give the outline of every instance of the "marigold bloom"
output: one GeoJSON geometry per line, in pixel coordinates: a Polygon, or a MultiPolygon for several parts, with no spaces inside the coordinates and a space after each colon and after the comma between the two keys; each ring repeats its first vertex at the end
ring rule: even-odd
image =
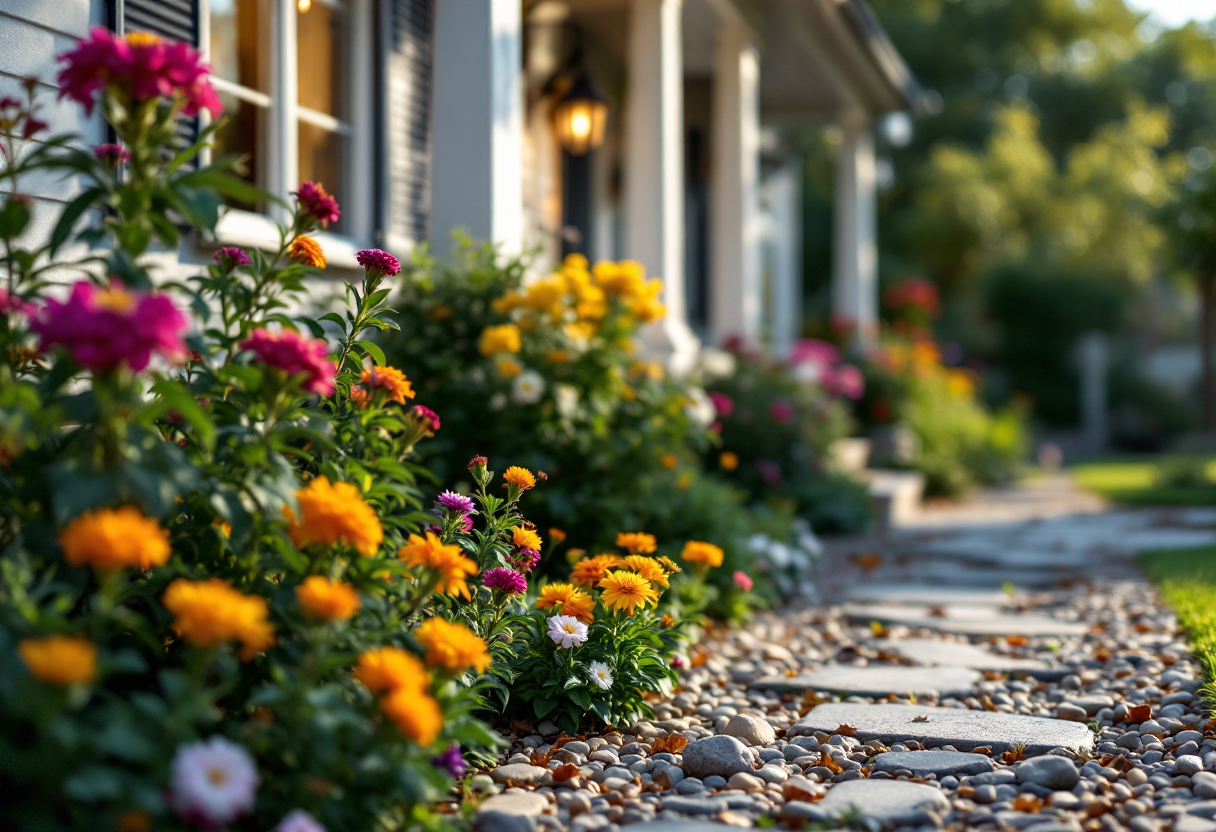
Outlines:
{"type": "Polygon", "coordinates": [[[162,605],[176,616],[171,628],[181,637],[195,646],[208,647],[232,640],[238,640],[242,642],[241,659],[246,661],[274,644],[274,627],[268,620],[268,605],[261,596],[247,596],[238,592],[226,581],[219,579],[195,581],[179,578],[170,584],[161,598],[162,605]]]}
{"type": "Polygon", "coordinates": [[[656,549],[656,541],[654,536],[646,533],[634,532],[624,532],[618,534],[615,542],[617,546],[627,549],[632,554],[642,554],[653,553],[656,549]]]}
{"type": "Polygon", "coordinates": [[[314,268],[321,269],[326,268],[327,262],[323,250],[318,242],[310,237],[302,235],[296,237],[291,244],[289,250],[289,255],[292,260],[314,268]]]}
{"type": "Polygon", "coordinates": [[[18,652],[31,677],[39,681],[64,686],[90,681],[96,677],[97,648],[88,640],[77,637],[55,635],[23,640],[18,643],[18,652]]]}
{"type": "Polygon", "coordinates": [[[187,325],[187,320],[166,295],[131,293],[116,280],[103,290],[86,281],[75,282],[67,300],[62,302],[50,298],[30,323],[30,330],[40,337],[40,349],[58,346],[65,349],[75,363],[95,372],[107,371],[123,364],[136,373],[146,368],[155,353],[172,359],[185,355],[186,351],[181,335],[187,325]]]}
{"type": "Polygon", "coordinates": [[[443,714],[439,703],[429,694],[400,689],[394,691],[380,701],[380,706],[385,715],[389,717],[403,734],[424,747],[432,745],[442,729],[443,723],[443,714]]]}
{"type": "Polygon", "coordinates": [[[302,183],[297,193],[300,207],[303,212],[318,221],[323,227],[332,222],[337,222],[340,217],[340,209],[337,200],[328,193],[320,183],[307,181],[302,183]]]}
{"type": "Polygon", "coordinates": [[[415,640],[427,649],[426,661],[429,665],[441,667],[453,675],[458,675],[471,668],[482,674],[489,668],[492,660],[484,641],[464,624],[453,623],[439,617],[432,617],[420,625],[414,633],[415,640]]]}
{"type": "Polygon", "coordinates": [[[288,532],[295,546],[299,548],[312,544],[328,547],[339,541],[345,542],[365,557],[375,555],[383,539],[383,529],[374,509],[365,502],[358,488],[352,483],[341,482],[331,483],[325,476],[318,476],[296,493],[300,516],[286,506],[283,512],[289,523],[288,532]]]}
{"type": "Polygon", "coordinates": [[[171,553],[169,535],[155,520],[146,517],[133,507],[126,506],[116,509],[102,509],[82,514],[70,522],[58,535],[67,563],[72,566],[89,566],[101,570],[113,570],[128,567],[147,569],[165,564],[171,553]]]}
{"type": "Polygon", "coordinates": [[[571,575],[571,581],[576,584],[591,587],[597,586],[610,569],[617,567],[622,563],[619,556],[611,554],[598,554],[591,558],[586,558],[575,563],[571,575]]]}
{"type": "Polygon", "coordinates": [[[415,393],[410,382],[404,372],[390,366],[378,366],[370,368],[366,368],[362,371],[361,382],[369,391],[373,392],[377,389],[385,390],[388,400],[400,404],[404,404],[406,399],[411,399],[415,397],[415,393]]]}
{"type": "Polygon", "coordinates": [[[322,576],[314,575],[306,578],[295,590],[296,597],[302,608],[313,617],[329,621],[348,619],[360,608],[361,600],[358,591],[348,583],[336,582],[322,576]]]}
{"type": "Polygon", "coordinates": [[[513,569],[499,567],[490,569],[483,573],[482,580],[483,585],[492,589],[501,589],[509,595],[519,595],[527,592],[527,580],[524,575],[513,569]]]}
{"type": "Polygon", "coordinates": [[[478,572],[478,565],[472,560],[464,556],[462,549],[456,544],[445,544],[433,533],[428,531],[422,536],[411,534],[406,545],[399,549],[398,557],[409,566],[416,568],[420,567],[432,570],[438,574],[438,583],[434,589],[445,594],[461,596],[467,599],[472,598],[467,584],[467,579],[478,572]]]}
{"type": "Polygon", "coordinates": [[[522,348],[522,340],[519,328],[513,324],[501,324],[487,327],[482,331],[479,342],[479,352],[486,357],[491,357],[499,353],[519,353],[522,348]]]}
{"type": "Polygon", "coordinates": [[[630,555],[622,559],[622,566],[627,569],[640,575],[652,583],[665,587],[669,586],[667,574],[656,560],[642,555],[630,555]]]}
{"type": "Polygon", "coordinates": [[[554,609],[564,615],[573,616],[584,623],[589,624],[594,621],[594,614],[595,600],[587,593],[568,583],[558,583],[544,586],[536,602],[536,607],[541,610],[554,609]]]}
{"type": "Polygon", "coordinates": [[[415,693],[428,689],[430,682],[430,674],[423,662],[411,653],[396,647],[386,646],[364,652],[359,658],[352,672],[352,676],[376,695],[385,691],[404,690],[415,693]]]}
{"type": "Polygon", "coordinates": [[[720,547],[706,542],[698,541],[687,541],[681,554],[682,559],[690,563],[712,567],[717,567],[723,565],[724,553],[720,547]]]}
{"type": "Polygon", "coordinates": [[[521,525],[513,528],[513,543],[517,549],[528,549],[536,551],[540,551],[543,545],[542,541],[538,533],[521,525]]]}
{"type": "Polygon", "coordinates": [[[739,465],[739,458],[736,453],[729,451],[724,451],[719,458],[719,463],[722,468],[727,471],[733,471],[737,469],[739,465]]]}
{"type": "Polygon", "coordinates": [[[334,390],[334,378],[337,372],[336,364],[328,358],[328,344],[322,339],[311,339],[291,330],[272,331],[258,328],[239,344],[239,348],[254,353],[260,362],[270,367],[278,369],[293,377],[302,376],[301,386],[305,391],[323,396],[331,395],[334,390]]]}
{"type": "Polygon", "coordinates": [[[378,249],[369,249],[359,251],[356,256],[356,261],[369,272],[377,272],[386,276],[395,276],[400,272],[401,268],[398,258],[388,253],[378,249]]]}
{"type": "Polygon", "coordinates": [[[657,605],[658,595],[648,580],[640,575],[626,571],[614,571],[605,576],[597,585],[603,590],[602,597],[604,604],[610,609],[627,611],[631,616],[639,605],[643,607],[648,603],[657,605]]]}
{"type": "Polygon", "coordinates": [[[503,475],[504,480],[509,484],[517,487],[521,490],[528,490],[535,487],[536,483],[535,477],[528,469],[516,466],[512,466],[507,469],[503,475]]]}

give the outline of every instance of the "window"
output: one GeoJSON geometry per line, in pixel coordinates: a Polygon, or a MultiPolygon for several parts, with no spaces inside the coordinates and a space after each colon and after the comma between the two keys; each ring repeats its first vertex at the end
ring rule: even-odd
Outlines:
{"type": "MultiPolygon", "coordinates": [[[[356,30],[371,39],[353,18],[368,6],[366,0],[209,0],[207,37],[214,84],[223,101],[228,122],[217,132],[215,154],[244,156],[246,178],[263,189],[285,197],[300,181],[320,181],[344,206],[342,219],[329,230],[338,234],[359,237],[369,236],[349,195],[363,192],[355,185],[370,174],[365,170],[370,154],[353,147],[352,106],[356,90],[370,90],[370,44],[360,45],[354,39],[356,30]]],[[[269,205],[255,206],[258,212],[267,213],[269,205]]]]}

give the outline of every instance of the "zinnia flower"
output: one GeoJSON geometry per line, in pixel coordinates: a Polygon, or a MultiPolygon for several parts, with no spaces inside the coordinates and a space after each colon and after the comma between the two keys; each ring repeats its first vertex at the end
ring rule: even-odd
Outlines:
{"type": "Polygon", "coordinates": [[[242,814],[252,809],[259,780],[254,760],[244,748],[220,736],[213,736],[210,740],[183,745],[178,748],[171,764],[169,801],[174,811],[187,820],[215,828],[225,827],[242,814]]]}
{"type": "Polygon", "coordinates": [[[443,723],[443,712],[438,702],[428,693],[398,689],[383,698],[380,703],[381,709],[396,725],[403,734],[424,747],[432,745],[442,729],[443,723]]]}
{"type": "Polygon", "coordinates": [[[238,592],[226,581],[216,578],[195,582],[180,577],[172,582],[161,597],[163,606],[176,616],[171,627],[178,635],[195,646],[208,647],[232,640],[238,640],[242,642],[241,659],[246,662],[275,643],[274,627],[268,620],[268,605],[261,596],[247,596],[238,592]]]}
{"type": "Polygon", "coordinates": [[[727,418],[733,413],[734,405],[733,399],[728,395],[724,393],[716,391],[709,391],[707,394],[718,416],[723,418],[727,418]]]}
{"type": "Polygon", "coordinates": [[[560,614],[574,617],[586,624],[592,623],[594,619],[595,600],[587,593],[568,583],[557,583],[548,585],[542,588],[540,595],[536,602],[536,607],[542,610],[553,609],[560,614]]]}
{"type": "Polygon", "coordinates": [[[348,619],[360,608],[361,600],[358,592],[352,585],[341,582],[335,582],[323,576],[315,575],[306,578],[295,590],[298,601],[305,612],[316,618],[329,621],[348,619]]]}
{"type": "Polygon", "coordinates": [[[288,813],[275,828],[274,832],[328,832],[310,813],[301,809],[295,809],[288,813]]]}
{"type": "Polygon", "coordinates": [[[782,424],[790,422],[794,420],[796,414],[794,406],[788,401],[783,399],[779,399],[772,402],[769,409],[770,417],[775,421],[782,424]]]}
{"type": "Polygon", "coordinates": [[[627,549],[632,554],[644,554],[653,553],[656,549],[656,541],[654,536],[646,533],[634,532],[618,533],[615,542],[617,546],[627,549]]]}
{"type": "Polygon", "coordinates": [[[513,569],[499,567],[488,570],[483,573],[482,580],[483,585],[492,589],[500,589],[509,595],[518,595],[527,592],[527,579],[519,572],[513,569]]]}
{"type": "Polygon", "coordinates": [[[352,483],[341,482],[331,483],[325,476],[318,476],[296,492],[300,515],[284,506],[283,513],[289,523],[288,532],[295,546],[299,549],[311,544],[328,547],[339,541],[349,544],[360,554],[366,557],[376,554],[383,539],[383,530],[375,510],[365,502],[358,488],[352,483]]]}
{"type": "Polygon", "coordinates": [[[479,340],[479,352],[486,357],[491,357],[499,353],[519,353],[522,348],[522,340],[519,328],[513,324],[504,324],[487,327],[483,330],[479,340]]]}
{"type": "Polygon", "coordinates": [[[458,675],[470,668],[476,669],[478,673],[484,673],[491,665],[491,657],[483,640],[463,624],[453,623],[439,617],[432,617],[421,624],[414,633],[415,640],[427,649],[426,661],[429,665],[442,667],[453,675],[458,675]]]}
{"type": "Polygon", "coordinates": [[[426,532],[425,537],[411,534],[406,545],[399,549],[398,557],[409,566],[416,568],[421,567],[433,571],[438,576],[435,590],[450,595],[457,595],[471,600],[467,579],[478,572],[478,564],[464,555],[462,549],[456,544],[444,544],[434,533],[426,532]]]}
{"type": "Polygon", "coordinates": [[[72,566],[89,566],[99,570],[113,570],[131,567],[146,569],[165,564],[171,553],[169,535],[155,520],[145,517],[135,508],[127,506],[116,509],[102,509],[82,514],[71,521],[59,534],[59,541],[67,563],[72,566]]]}
{"type": "Polygon", "coordinates": [[[445,510],[457,512],[464,515],[472,514],[476,513],[473,500],[467,496],[448,490],[440,494],[437,499],[435,505],[445,510]]]}
{"type": "Polygon", "coordinates": [[[400,271],[401,267],[398,258],[388,253],[378,249],[369,249],[359,251],[356,256],[356,261],[369,272],[375,272],[387,276],[396,276],[400,271]]]}
{"type": "Polygon", "coordinates": [[[410,417],[419,427],[425,431],[427,436],[433,436],[435,432],[439,430],[441,426],[441,422],[437,413],[428,407],[419,404],[412,407],[410,413],[410,417]]]}
{"type": "Polygon", "coordinates": [[[98,289],[85,280],[75,283],[66,302],[49,299],[30,324],[30,330],[40,336],[40,349],[56,346],[64,348],[75,363],[95,372],[101,372],[124,364],[136,373],[146,368],[154,354],[176,359],[187,351],[180,336],[187,326],[187,320],[167,296],[135,293],[127,290],[115,279],[107,289],[98,289]]]}
{"type": "Polygon", "coordinates": [[[512,532],[513,536],[513,543],[517,549],[528,549],[539,551],[542,547],[542,542],[538,533],[522,525],[513,528],[512,532]]]}
{"type": "Polygon", "coordinates": [[[120,144],[112,143],[106,143],[93,147],[94,156],[111,167],[116,168],[122,163],[130,159],[130,152],[120,144]]]}
{"type": "Polygon", "coordinates": [[[38,638],[24,639],[18,643],[18,652],[31,677],[37,681],[64,686],[90,681],[96,677],[97,648],[89,641],[84,638],[56,635],[38,638]]]}
{"type": "Polygon", "coordinates": [[[516,466],[510,466],[503,475],[504,480],[510,485],[512,485],[523,491],[525,491],[535,487],[536,481],[534,476],[528,469],[516,466]]]}
{"type": "Polygon", "coordinates": [[[617,567],[621,564],[620,556],[609,554],[598,554],[591,558],[586,558],[575,563],[571,575],[571,581],[576,584],[591,587],[598,585],[610,569],[617,567]]]}
{"type": "Polygon", "coordinates": [[[631,616],[637,607],[650,603],[657,606],[658,594],[648,580],[637,574],[625,571],[613,571],[603,578],[598,585],[603,591],[602,597],[604,604],[610,609],[627,611],[631,616]]]}
{"type": "Polygon", "coordinates": [[[613,683],[613,676],[610,668],[606,663],[597,661],[592,661],[589,667],[591,681],[601,689],[606,690],[610,689],[613,683]]]}
{"type": "Polygon", "coordinates": [[[332,222],[337,222],[340,217],[340,210],[339,205],[335,198],[328,194],[320,183],[308,181],[301,184],[296,194],[302,211],[325,227],[332,222]]]}
{"type": "Polygon", "coordinates": [[[374,694],[401,689],[416,692],[425,691],[430,685],[430,674],[423,662],[411,653],[396,647],[386,646],[364,652],[359,658],[352,672],[352,676],[374,694]]]}
{"type": "Polygon", "coordinates": [[[536,550],[528,548],[517,549],[515,560],[513,562],[521,569],[528,572],[532,571],[538,564],[541,558],[540,552],[536,550]]]}
{"type": "Polygon", "coordinates": [[[213,252],[213,261],[228,271],[240,266],[246,266],[251,265],[252,261],[246,252],[242,249],[238,247],[222,247],[213,252]]]}
{"type": "Polygon", "coordinates": [[[406,398],[414,399],[415,393],[407,377],[401,370],[388,366],[377,366],[362,370],[361,382],[369,391],[374,393],[376,389],[383,389],[386,393],[388,400],[404,405],[406,398]]]}
{"type": "Polygon", "coordinates": [[[738,588],[744,591],[750,591],[753,587],[753,581],[744,571],[735,571],[732,576],[733,582],[738,588]]]}
{"type": "Polygon", "coordinates": [[[453,743],[449,748],[430,760],[433,766],[446,770],[451,777],[458,778],[464,775],[468,768],[458,744],[453,743]]]}
{"type": "Polygon", "coordinates": [[[311,339],[291,330],[272,331],[265,329],[257,329],[246,339],[239,344],[239,348],[254,353],[260,362],[268,366],[282,371],[291,377],[301,377],[301,388],[308,392],[323,396],[331,395],[334,390],[334,378],[337,372],[336,364],[328,358],[328,344],[322,339],[311,339]]]}
{"type": "Polygon", "coordinates": [[[548,619],[547,635],[562,649],[569,649],[585,643],[588,637],[588,626],[571,615],[555,615],[548,619]]]}
{"type": "Polygon", "coordinates": [[[706,542],[698,541],[687,541],[681,554],[682,559],[689,563],[713,567],[721,566],[724,558],[724,552],[720,547],[706,542]]]}
{"type": "Polygon", "coordinates": [[[623,567],[640,575],[652,583],[665,587],[669,586],[667,575],[657,561],[642,555],[630,555],[622,559],[623,567]]]}
{"type": "Polygon", "coordinates": [[[289,247],[289,255],[292,260],[314,268],[321,269],[326,268],[327,262],[322,248],[316,240],[308,236],[300,235],[295,238],[289,247]]]}

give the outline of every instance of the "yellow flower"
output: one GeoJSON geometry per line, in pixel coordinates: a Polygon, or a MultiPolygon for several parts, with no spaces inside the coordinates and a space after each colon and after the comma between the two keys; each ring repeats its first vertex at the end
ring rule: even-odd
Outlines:
{"type": "Polygon", "coordinates": [[[209,647],[231,640],[239,640],[242,644],[240,656],[243,661],[249,660],[275,643],[274,627],[268,620],[268,605],[263,597],[242,595],[223,579],[195,581],[179,578],[170,584],[161,598],[163,606],[176,616],[171,627],[178,635],[195,646],[209,647]]]}
{"type": "Polygon", "coordinates": [[[620,296],[629,299],[633,297],[642,290],[645,283],[645,270],[641,263],[634,261],[625,260],[617,263],[609,262],[597,263],[592,271],[598,285],[607,295],[620,296]]]}
{"type": "Polygon", "coordinates": [[[667,575],[657,561],[642,555],[630,555],[622,559],[622,566],[627,569],[645,578],[653,584],[665,587],[669,586],[667,575]]]}
{"type": "Polygon", "coordinates": [[[490,357],[502,352],[513,353],[519,353],[523,347],[519,328],[513,324],[501,324],[487,327],[482,331],[479,342],[479,350],[483,356],[490,357]]]}
{"type": "Polygon", "coordinates": [[[638,292],[630,307],[630,312],[639,322],[650,323],[662,319],[666,314],[666,307],[659,299],[663,286],[662,281],[656,278],[648,281],[638,292]]]}
{"type": "Polygon", "coordinates": [[[678,573],[682,571],[680,567],[676,563],[666,556],[660,556],[655,560],[670,574],[678,573]]]}
{"type": "Polygon", "coordinates": [[[378,367],[362,370],[361,381],[368,390],[373,392],[377,387],[385,390],[389,400],[399,404],[404,404],[406,399],[413,399],[415,395],[410,382],[403,372],[390,366],[378,367]]]}
{"type": "Polygon", "coordinates": [[[516,359],[510,356],[503,356],[495,359],[495,367],[498,373],[505,379],[512,379],[523,373],[523,367],[516,359]]]}
{"type": "Polygon", "coordinates": [[[727,471],[733,471],[737,469],[739,464],[739,458],[737,454],[730,451],[726,451],[721,454],[719,458],[719,463],[722,468],[727,471]]]}
{"type": "Polygon", "coordinates": [[[298,520],[294,511],[284,506],[283,512],[289,523],[288,533],[298,549],[313,543],[328,547],[340,540],[352,546],[363,556],[371,556],[376,553],[383,539],[382,526],[373,508],[365,502],[356,485],[345,482],[331,483],[325,476],[319,476],[295,493],[303,519],[298,520]]]}
{"type": "Polygon", "coordinates": [[[542,540],[538,533],[524,526],[517,526],[512,529],[513,535],[513,543],[517,549],[530,549],[534,551],[540,551],[542,548],[542,540]]]}
{"type": "Polygon", "coordinates": [[[584,623],[589,624],[594,621],[595,600],[585,592],[568,583],[548,584],[542,588],[540,595],[536,602],[536,607],[543,610],[557,608],[557,613],[573,616],[584,623]]]}
{"type": "Polygon", "coordinates": [[[576,584],[592,587],[598,585],[609,570],[620,565],[621,561],[619,556],[612,554],[598,554],[591,558],[580,560],[575,564],[571,574],[571,581],[576,584]]]}
{"type": "Polygon", "coordinates": [[[521,490],[528,490],[535,487],[536,481],[534,476],[528,469],[516,466],[510,466],[503,475],[504,480],[509,484],[517,487],[521,490]]]}
{"type": "Polygon", "coordinates": [[[466,626],[437,617],[432,617],[420,625],[414,633],[415,640],[427,649],[426,661],[429,665],[442,667],[453,675],[458,675],[472,667],[482,674],[491,665],[491,658],[484,641],[466,626]]]}
{"type": "Polygon", "coordinates": [[[443,713],[439,704],[429,693],[398,689],[382,699],[380,703],[381,709],[395,724],[402,733],[420,745],[426,747],[434,743],[443,726],[443,713]]]}
{"type": "Polygon", "coordinates": [[[682,559],[690,563],[703,565],[711,567],[717,567],[722,565],[724,557],[723,551],[720,547],[706,542],[696,541],[687,541],[681,554],[682,559]]]}
{"type": "Polygon", "coordinates": [[[647,579],[635,573],[624,571],[613,571],[603,578],[598,585],[603,591],[602,596],[605,606],[614,610],[626,610],[631,616],[637,607],[651,603],[657,606],[658,594],[647,579]]]}
{"type": "Polygon", "coordinates": [[[569,363],[572,357],[570,351],[563,349],[556,349],[546,353],[546,362],[554,364],[560,364],[569,363]]]}
{"type": "Polygon", "coordinates": [[[967,370],[953,369],[947,369],[946,375],[948,388],[951,393],[956,396],[969,398],[974,394],[975,386],[974,378],[967,370]]]}
{"type": "Polygon", "coordinates": [[[38,638],[22,640],[18,646],[19,655],[33,678],[39,681],[64,686],[90,681],[96,676],[97,648],[85,638],[55,635],[38,638]]]}
{"type": "Polygon", "coordinates": [[[625,548],[632,554],[645,554],[654,552],[656,548],[656,541],[653,535],[637,532],[622,532],[617,535],[615,543],[619,547],[625,548]]]}
{"type": "Polygon", "coordinates": [[[564,325],[563,330],[566,337],[578,348],[584,348],[595,333],[595,325],[585,322],[574,322],[564,325]]]}
{"type": "Polygon", "coordinates": [[[359,593],[352,585],[340,582],[334,582],[323,576],[313,575],[305,579],[295,590],[298,602],[310,616],[329,621],[348,619],[359,609],[361,602],[359,593]]]}
{"type": "Polygon", "coordinates": [[[168,533],[154,520],[143,516],[137,509],[128,506],[117,509],[101,509],[80,515],[67,525],[59,534],[59,540],[68,564],[72,566],[89,566],[101,570],[110,570],[132,567],[146,569],[166,563],[171,553],[168,533]]]}
{"type": "Polygon", "coordinates": [[[586,271],[589,266],[589,262],[585,255],[578,253],[570,253],[562,260],[562,270],[571,270],[586,271]]]}
{"type": "Polygon", "coordinates": [[[686,472],[681,474],[677,481],[676,485],[679,490],[686,490],[692,485],[692,477],[690,473],[686,472]]]}
{"type": "Polygon", "coordinates": [[[292,260],[315,268],[322,269],[326,268],[326,260],[322,248],[313,238],[306,236],[298,236],[292,243],[289,250],[289,255],[292,260]]]}
{"type": "Polygon", "coordinates": [[[420,693],[430,686],[430,674],[423,662],[413,654],[399,648],[389,646],[369,650],[361,654],[355,667],[352,672],[352,676],[375,694],[387,691],[403,690],[413,693],[420,693]]]}
{"type": "Polygon", "coordinates": [[[439,576],[435,590],[444,594],[461,596],[467,599],[471,598],[467,582],[467,578],[478,573],[478,566],[474,561],[464,556],[460,546],[453,544],[444,544],[433,532],[426,532],[425,537],[415,534],[411,534],[406,545],[399,550],[398,557],[410,567],[422,567],[434,571],[439,576]]]}

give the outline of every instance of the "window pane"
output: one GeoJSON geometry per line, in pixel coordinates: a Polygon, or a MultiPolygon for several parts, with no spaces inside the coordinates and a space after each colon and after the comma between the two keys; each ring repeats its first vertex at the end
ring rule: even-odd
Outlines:
{"type": "MultiPolygon", "coordinates": [[[[246,169],[244,178],[261,188],[266,189],[265,149],[268,132],[268,110],[227,94],[220,94],[227,123],[216,132],[213,153],[214,158],[234,154],[244,157],[243,162],[246,169]]],[[[239,203],[238,207],[264,212],[266,206],[262,204],[252,206],[239,203]]]]}
{"type": "Polygon", "coordinates": [[[301,106],[321,112],[342,120],[345,116],[346,15],[344,9],[334,7],[320,0],[314,0],[307,12],[298,12],[297,21],[298,52],[297,57],[298,81],[298,102],[301,106]]]}
{"type": "Polygon", "coordinates": [[[269,39],[269,10],[267,0],[210,0],[210,60],[214,74],[223,79],[267,94],[270,90],[269,39]]]}
{"type": "MultiPolygon", "coordinates": [[[[320,182],[343,206],[347,198],[344,189],[343,164],[346,144],[342,136],[301,120],[298,124],[299,146],[299,178],[301,182],[308,181],[320,182]]],[[[329,229],[341,231],[345,221],[341,220],[335,225],[331,225],[329,229]]]]}

